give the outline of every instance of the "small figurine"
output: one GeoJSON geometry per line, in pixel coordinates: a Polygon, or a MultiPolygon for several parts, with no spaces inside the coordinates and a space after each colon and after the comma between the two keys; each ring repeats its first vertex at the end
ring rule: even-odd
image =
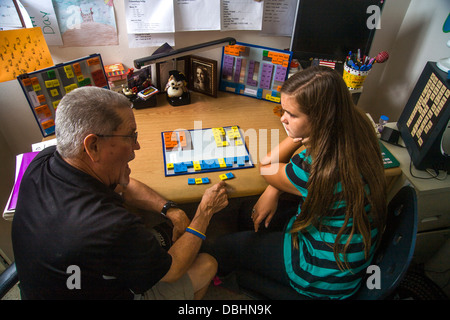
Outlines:
{"type": "Polygon", "coordinates": [[[190,95],[189,91],[187,87],[186,79],[184,74],[176,70],[169,71],[170,76],[166,85],[165,89],[168,102],[173,106],[185,105],[190,103],[190,95]]]}

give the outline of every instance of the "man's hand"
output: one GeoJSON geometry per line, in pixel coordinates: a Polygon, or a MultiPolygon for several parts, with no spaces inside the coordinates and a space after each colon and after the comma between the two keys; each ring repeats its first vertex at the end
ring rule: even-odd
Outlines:
{"type": "Polygon", "coordinates": [[[228,197],[226,185],[225,181],[221,181],[206,190],[199,205],[197,212],[202,214],[210,218],[217,212],[225,208],[228,204],[228,197]]]}
{"type": "Polygon", "coordinates": [[[173,234],[172,241],[174,242],[184,233],[186,228],[190,225],[190,220],[182,209],[176,208],[170,208],[167,212],[166,217],[170,219],[174,227],[173,228],[173,234]]]}

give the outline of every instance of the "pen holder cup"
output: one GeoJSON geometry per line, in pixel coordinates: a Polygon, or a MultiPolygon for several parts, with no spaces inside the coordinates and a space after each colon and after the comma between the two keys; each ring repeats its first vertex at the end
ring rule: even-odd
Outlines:
{"type": "Polygon", "coordinates": [[[365,71],[356,70],[346,65],[344,65],[344,67],[343,78],[349,90],[352,90],[361,89],[366,78],[370,71],[371,70],[365,71]]]}

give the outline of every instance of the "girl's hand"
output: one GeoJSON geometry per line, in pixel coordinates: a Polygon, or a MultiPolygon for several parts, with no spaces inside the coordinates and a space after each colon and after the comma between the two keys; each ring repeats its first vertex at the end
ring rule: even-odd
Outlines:
{"type": "Polygon", "coordinates": [[[310,140],[309,142],[309,137],[304,137],[306,138],[293,138],[293,142],[298,143],[302,143],[307,149],[309,145],[310,140]]]}
{"type": "Polygon", "coordinates": [[[278,205],[279,196],[281,195],[281,191],[269,185],[260,197],[254,207],[252,211],[251,219],[253,220],[255,232],[258,232],[259,227],[262,222],[265,221],[264,225],[267,228],[275,213],[278,205]]]}

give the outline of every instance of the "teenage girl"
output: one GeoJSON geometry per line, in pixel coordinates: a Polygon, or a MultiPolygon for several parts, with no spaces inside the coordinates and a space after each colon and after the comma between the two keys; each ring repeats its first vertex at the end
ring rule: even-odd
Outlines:
{"type": "MultiPolygon", "coordinates": [[[[236,269],[248,269],[262,277],[255,283],[255,288],[260,288],[265,279],[290,287],[295,295],[317,299],[346,299],[358,290],[367,267],[371,262],[375,249],[385,224],[386,206],[386,194],[384,170],[379,146],[374,129],[364,113],[355,106],[342,76],[332,69],[318,66],[308,68],[295,74],[284,83],[281,90],[282,122],[289,136],[260,161],[260,171],[269,185],[252,208],[250,213],[254,230],[228,235],[215,242],[213,253],[219,261],[219,270],[226,273],[236,269]],[[288,193],[298,196],[294,210],[279,202],[281,193],[288,193]],[[276,220],[280,228],[271,231],[271,223],[276,220]],[[280,219],[286,222],[279,224],[280,219]]],[[[268,298],[277,298],[277,292],[269,288],[265,294],[268,298]]]]}

